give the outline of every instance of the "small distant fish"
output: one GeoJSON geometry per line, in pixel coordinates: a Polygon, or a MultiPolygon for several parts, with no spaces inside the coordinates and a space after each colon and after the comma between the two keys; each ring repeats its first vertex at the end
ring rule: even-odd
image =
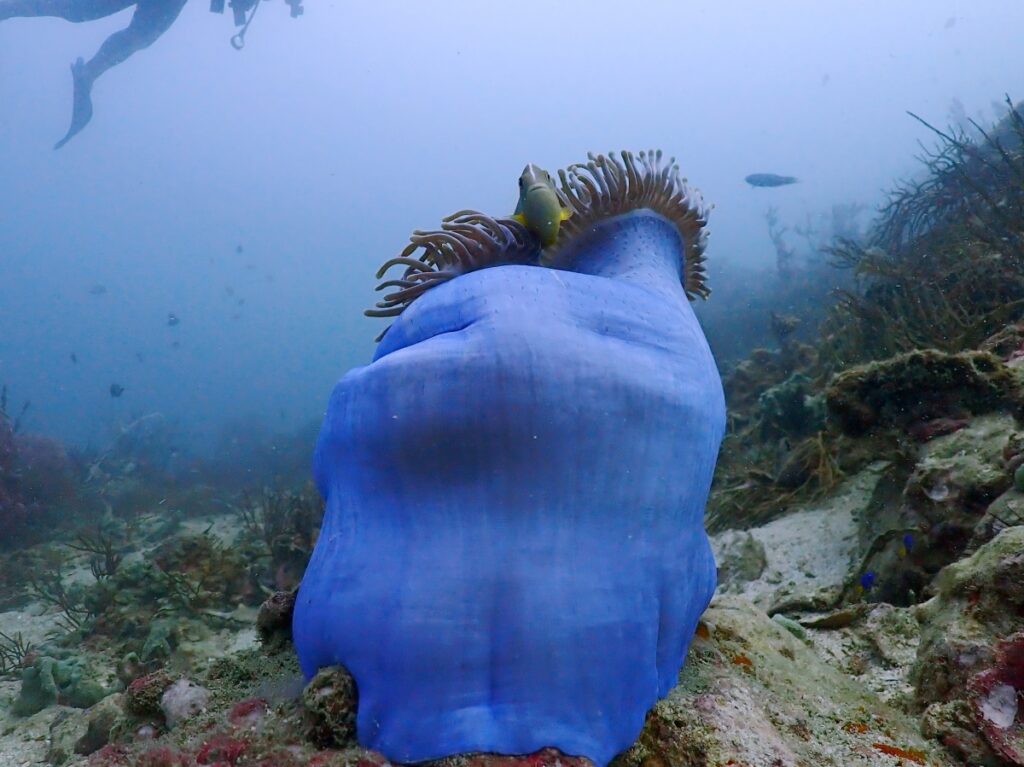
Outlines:
{"type": "Polygon", "coordinates": [[[168,326],[176,326],[180,323],[180,319],[173,313],[168,314],[167,322],[168,326]]]}
{"type": "Polygon", "coordinates": [[[829,83],[830,79],[830,75],[829,73],[825,73],[822,77],[821,82],[821,86],[825,86],[829,83]]]}
{"type": "Polygon", "coordinates": [[[557,194],[553,180],[548,172],[531,163],[526,166],[519,179],[520,196],[513,217],[539,238],[543,247],[553,245],[557,239],[561,223],[571,217],[571,211],[563,207],[557,194]]]}
{"type": "Polygon", "coordinates": [[[955,16],[950,16],[946,21],[944,25],[944,29],[950,29],[955,26],[957,20],[955,16]]]}
{"type": "Polygon", "coordinates": [[[799,181],[796,177],[779,175],[770,173],[755,173],[745,177],[745,181],[752,186],[757,187],[775,187],[793,184],[799,181]]]}
{"type": "Polygon", "coordinates": [[[71,354],[70,352],[70,360],[73,364],[77,364],[78,363],[78,359],[76,353],[72,352],[71,354]]]}
{"type": "Polygon", "coordinates": [[[96,296],[106,294],[107,290],[106,286],[101,284],[96,284],[89,289],[89,293],[96,296]]]}
{"type": "Polygon", "coordinates": [[[110,396],[113,398],[119,398],[125,392],[125,387],[121,385],[116,383],[111,383],[109,390],[110,396]]]}
{"type": "Polygon", "coordinates": [[[859,583],[859,589],[862,594],[870,592],[874,585],[876,577],[874,571],[867,571],[862,576],[859,583]]]}
{"type": "Polygon", "coordinates": [[[175,349],[179,349],[180,347],[180,342],[176,340],[172,342],[171,346],[175,349]]]}
{"type": "Polygon", "coordinates": [[[139,352],[136,352],[135,356],[138,362],[140,363],[144,362],[144,357],[143,353],[139,352]]]}
{"type": "Polygon", "coordinates": [[[246,300],[243,296],[243,298],[238,299],[237,304],[238,306],[242,306],[246,304],[246,300]]]}
{"type": "Polygon", "coordinates": [[[232,286],[225,286],[225,293],[229,296],[233,296],[235,292],[232,286]]]}
{"type": "Polygon", "coordinates": [[[905,534],[902,538],[901,545],[898,554],[900,558],[906,558],[912,552],[914,544],[914,539],[912,534],[905,534]]]}
{"type": "Polygon", "coordinates": [[[237,254],[241,254],[245,251],[242,244],[238,244],[235,249],[235,253],[237,254]]]}

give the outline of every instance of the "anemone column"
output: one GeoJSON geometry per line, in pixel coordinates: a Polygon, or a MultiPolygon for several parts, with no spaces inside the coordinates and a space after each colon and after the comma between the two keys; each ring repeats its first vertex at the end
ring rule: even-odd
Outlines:
{"type": "Polygon", "coordinates": [[[676,225],[660,215],[640,210],[589,226],[558,252],[560,269],[504,265],[463,275],[422,294],[388,331],[371,365],[348,372],[333,392],[316,453],[314,474],[328,505],[324,525],[298,597],[293,627],[304,673],[340,663],[353,674],[359,691],[358,734],[362,744],[404,763],[472,751],[526,754],[548,746],[604,764],[634,741],[652,704],[674,686],[696,624],[715,587],[715,566],[703,525],[703,511],[724,426],[724,400],[716,366],[681,285],[685,247],[676,225]]]}

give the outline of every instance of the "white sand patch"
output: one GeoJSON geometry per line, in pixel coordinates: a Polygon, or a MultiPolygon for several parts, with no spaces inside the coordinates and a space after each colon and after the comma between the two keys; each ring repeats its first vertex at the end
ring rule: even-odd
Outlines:
{"type": "MultiPolygon", "coordinates": [[[[857,517],[867,504],[878,481],[883,463],[868,468],[847,481],[835,495],[814,506],[790,514],[749,531],[752,536],[763,545],[767,564],[760,577],[732,588],[762,608],[804,597],[817,597],[826,601],[838,596],[856,562],[858,543],[857,517]]],[[[716,556],[720,556],[724,538],[728,533],[711,537],[716,556]]]]}

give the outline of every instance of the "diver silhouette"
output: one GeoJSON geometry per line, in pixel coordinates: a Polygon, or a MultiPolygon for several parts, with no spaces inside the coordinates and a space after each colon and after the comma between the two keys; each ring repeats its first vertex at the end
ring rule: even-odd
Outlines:
{"type": "MultiPolygon", "coordinates": [[[[95,80],[109,69],[151,45],[165,33],[177,19],[187,0],[0,0],[0,22],[13,17],[58,17],[74,23],[93,21],[136,6],[128,27],[110,35],[90,60],[78,59],[71,67],[74,89],[71,123],[66,134],[53,148],[60,149],[90,122],[93,112],[91,92],[95,80]]],[[[247,26],[261,0],[232,0],[236,26],[247,26]]],[[[302,13],[301,0],[284,0],[291,8],[293,18],[302,13]]],[[[232,44],[239,50],[244,43],[244,32],[232,39],[232,44]]],[[[219,12],[223,11],[223,0],[214,0],[210,11],[219,12]]]]}

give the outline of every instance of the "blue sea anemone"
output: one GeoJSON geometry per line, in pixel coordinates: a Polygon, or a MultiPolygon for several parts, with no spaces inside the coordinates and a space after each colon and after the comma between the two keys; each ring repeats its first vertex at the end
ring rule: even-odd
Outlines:
{"type": "Polygon", "coordinates": [[[686,295],[706,295],[702,264],[704,212],[660,153],[620,156],[600,156],[562,173],[561,197],[574,210],[553,248],[542,253],[517,222],[468,213],[442,232],[419,233],[397,263],[408,271],[379,309],[398,316],[369,365],[350,371],[334,389],[315,453],[315,477],[328,505],[324,525],[297,599],[293,635],[303,670],[308,677],[322,667],[343,664],[358,683],[358,740],[395,761],[412,762],[468,752],[530,753],[549,746],[604,764],[634,741],[651,706],[674,686],[696,626],[715,588],[715,564],[703,526],[703,512],[724,427],[724,400],[718,371],[686,295]]]}

